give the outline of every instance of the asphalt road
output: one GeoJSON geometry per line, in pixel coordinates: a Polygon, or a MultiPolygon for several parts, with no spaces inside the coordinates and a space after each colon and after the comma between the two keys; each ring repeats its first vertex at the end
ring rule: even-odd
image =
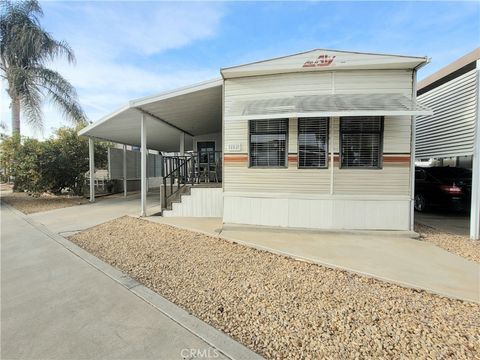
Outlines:
{"type": "Polygon", "coordinates": [[[147,359],[181,359],[197,357],[221,359],[225,357],[200,338],[82,259],[39,230],[5,205],[1,206],[1,359],[8,359],[147,359]]]}

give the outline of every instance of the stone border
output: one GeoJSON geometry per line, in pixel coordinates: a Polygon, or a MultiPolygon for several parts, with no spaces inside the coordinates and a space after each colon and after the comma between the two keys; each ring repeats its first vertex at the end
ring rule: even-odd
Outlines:
{"type": "Polygon", "coordinates": [[[53,240],[64,247],[78,257],[106,275],[146,302],[183,327],[198,337],[230,359],[239,360],[250,360],[263,359],[262,357],[217,329],[197,318],[160,295],[144,286],[134,279],[96,257],[65,238],[51,231],[45,226],[27,217],[28,216],[2,201],[2,205],[8,208],[18,216],[22,218],[35,228],[53,240]]]}

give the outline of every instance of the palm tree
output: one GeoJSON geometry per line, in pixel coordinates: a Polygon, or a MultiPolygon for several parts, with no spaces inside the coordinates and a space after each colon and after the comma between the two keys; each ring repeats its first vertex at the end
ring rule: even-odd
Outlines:
{"type": "Polygon", "coordinates": [[[75,62],[74,53],[66,42],[56,40],[40,26],[39,17],[43,16],[42,10],[37,0],[16,1],[8,0],[0,0],[0,76],[7,81],[8,85],[7,91],[11,99],[12,134],[20,134],[20,111],[25,116],[25,120],[32,126],[39,129],[43,128],[41,105],[44,98],[49,98],[56,105],[66,118],[76,123],[81,123],[87,121],[85,115],[77,99],[77,95],[73,86],[57,72],[46,67],[47,63],[64,55],[70,64],[75,62]]]}

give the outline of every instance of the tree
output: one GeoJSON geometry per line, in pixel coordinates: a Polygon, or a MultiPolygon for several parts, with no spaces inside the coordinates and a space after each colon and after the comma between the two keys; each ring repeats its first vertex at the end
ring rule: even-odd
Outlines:
{"type": "Polygon", "coordinates": [[[75,63],[74,53],[66,42],[53,39],[51,35],[42,28],[38,18],[44,15],[37,0],[16,1],[6,0],[0,0],[0,76],[7,81],[8,85],[7,91],[11,99],[12,134],[20,134],[20,113],[22,112],[27,122],[32,126],[39,129],[43,128],[41,105],[44,98],[48,98],[56,105],[66,118],[76,123],[86,123],[86,117],[78,101],[75,88],[57,72],[47,67],[47,63],[61,57],[66,57],[69,63],[75,63]]]}
{"type": "MultiPolygon", "coordinates": [[[[17,134],[3,138],[0,144],[0,169],[2,169],[2,181],[8,181],[13,180],[15,191],[25,191],[36,194],[47,192],[58,194],[66,189],[72,193],[78,195],[82,194],[85,181],[85,174],[89,169],[89,147],[87,138],[78,136],[78,132],[83,125],[79,125],[73,128],[59,128],[49,140],[41,141],[25,137],[21,137],[17,134]]],[[[105,168],[108,163],[107,149],[113,144],[106,142],[97,142],[95,148],[95,164],[97,168],[105,168]]]]}

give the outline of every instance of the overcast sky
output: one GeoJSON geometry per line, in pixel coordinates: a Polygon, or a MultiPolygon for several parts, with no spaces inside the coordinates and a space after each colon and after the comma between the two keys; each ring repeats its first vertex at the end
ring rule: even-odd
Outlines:
{"type": "MultiPolygon", "coordinates": [[[[427,56],[432,58],[432,62],[419,73],[420,79],[444,66],[480,45],[480,2],[241,2],[80,2],[41,2],[45,14],[41,24],[56,38],[66,40],[74,49],[77,59],[76,67],[61,63],[52,64],[78,89],[80,101],[91,121],[95,121],[131,99],[160,92],[180,86],[219,77],[219,68],[319,48],[427,56]]],[[[55,128],[69,124],[46,103],[44,111],[45,127],[43,133],[30,129],[24,122],[22,132],[27,136],[48,137],[55,128]]],[[[3,120],[10,128],[9,101],[2,85],[0,114],[3,120]]]]}

